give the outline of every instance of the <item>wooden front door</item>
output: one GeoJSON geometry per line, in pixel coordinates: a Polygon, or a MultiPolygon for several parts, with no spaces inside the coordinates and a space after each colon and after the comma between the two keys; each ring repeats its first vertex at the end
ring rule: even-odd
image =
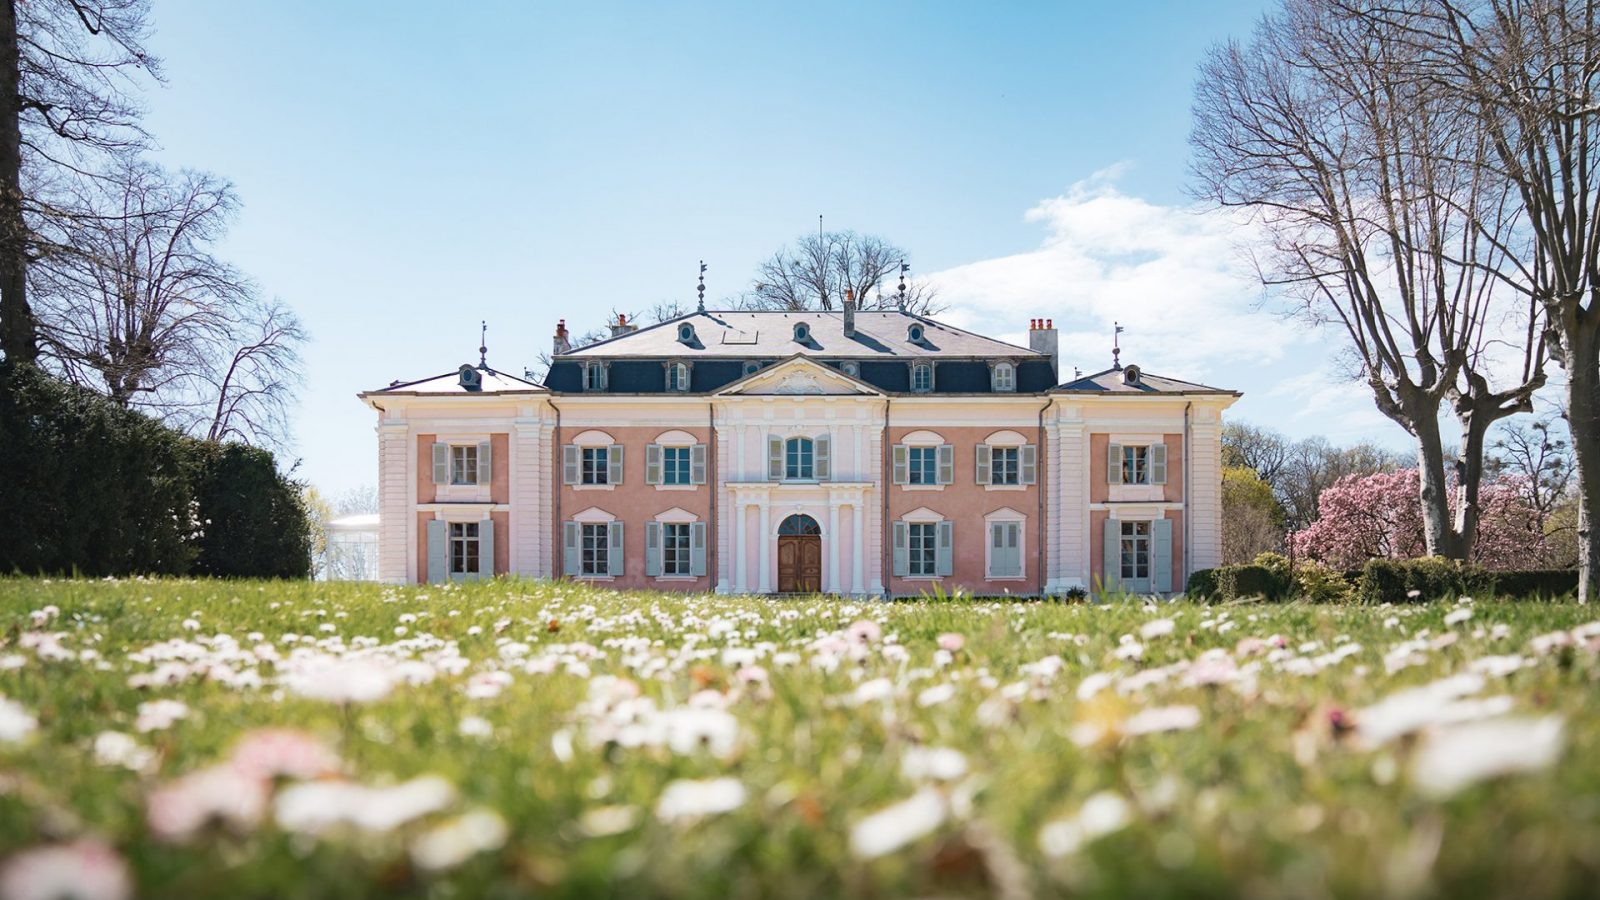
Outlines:
{"type": "Polygon", "coordinates": [[[778,592],[783,593],[812,593],[820,591],[821,571],[821,548],[820,537],[816,535],[781,535],[778,539],[778,592]]]}

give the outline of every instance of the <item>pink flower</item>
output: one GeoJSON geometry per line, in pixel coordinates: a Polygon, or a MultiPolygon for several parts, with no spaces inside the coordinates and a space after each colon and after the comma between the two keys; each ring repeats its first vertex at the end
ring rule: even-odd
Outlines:
{"type": "Polygon", "coordinates": [[[263,779],[281,776],[299,779],[311,779],[337,770],[340,763],[338,756],[325,744],[307,733],[289,729],[258,729],[248,733],[235,744],[230,760],[235,769],[248,776],[263,779]]]}
{"type": "Polygon", "coordinates": [[[269,787],[265,780],[228,765],[221,765],[195,772],[152,792],[147,800],[147,817],[152,831],[165,840],[183,842],[213,823],[228,826],[241,831],[249,830],[259,823],[266,809],[269,787]]]}
{"type": "Polygon", "coordinates": [[[937,641],[938,647],[951,653],[955,653],[961,651],[964,647],[965,643],[965,639],[963,635],[958,633],[943,633],[938,636],[937,641]]]}
{"type": "Polygon", "coordinates": [[[71,843],[39,846],[21,852],[12,857],[0,872],[0,899],[9,900],[123,900],[132,896],[132,883],[126,863],[111,847],[96,839],[81,839],[71,843]]]}
{"type": "Polygon", "coordinates": [[[859,644],[873,644],[879,642],[882,636],[882,630],[878,623],[871,620],[862,619],[855,622],[849,626],[846,633],[847,637],[851,642],[859,644]]]}

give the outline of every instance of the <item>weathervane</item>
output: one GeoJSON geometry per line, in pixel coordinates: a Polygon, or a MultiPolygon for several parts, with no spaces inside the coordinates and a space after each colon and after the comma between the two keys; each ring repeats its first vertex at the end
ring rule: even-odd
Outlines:
{"type": "Polygon", "coordinates": [[[707,266],[702,258],[699,264],[699,279],[697,289],[699,299],[698,302],[698,311],[704,314],[705,310],[704,296],[705,290],[705,274],[707,266]]]}
{"type": "Polygon", "coordinates": [[[902,259],[899,266],[900,272],[900,278],[898,286],[898,294],[897,307],[900,312],[905,312],[907,299],[907,286],[906,279],[909,268],[908,264],[902,259]]]}
{"type": "Polygon", "coordinates": [[[484,370],[488,369],[486,361],[486,321],[481,321],[480,342],[480,363],[479,368],[484,370]]]}
{"type": "Polygon", "coordinates": [[[1119,335],[1126,329],[1118,323],[1114,321],[1113,350],[1113,369],[1119,371],[1123,368],[1120,363],[1120,356],[1119,335]]]}

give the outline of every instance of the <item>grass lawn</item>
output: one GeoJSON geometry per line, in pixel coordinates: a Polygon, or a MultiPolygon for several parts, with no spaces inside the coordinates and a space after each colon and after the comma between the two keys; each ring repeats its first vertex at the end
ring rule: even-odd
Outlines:
{"type": "Polygon", "coordinates": [[[58,582],[0,579],[0,898],[47,897],[53,884],[78,887],[83,897],[734,896],[1594,896],[1600,884],[1600,657],[1600,611],[1572,604],[1456,602],[1382,608],[1118,603],[1103,605],[937,601],[891,603],[629,594],[534,582],[421,588],[188,581],[58,582]]]}

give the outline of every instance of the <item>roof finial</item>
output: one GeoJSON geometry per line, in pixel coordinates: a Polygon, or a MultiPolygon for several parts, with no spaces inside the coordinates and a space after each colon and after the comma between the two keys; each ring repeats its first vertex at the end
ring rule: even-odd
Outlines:
{"type": "Polygon", "coordinates": [[[481,321],[480,342],[480,361],[479,368],[488,371],[486,360],[486,321],[481,321]]]}
{"type": "Polygon", "coordinates": [[[902,259],[899,266],[900,274],[900,278],[898,286],[898,292],[897,309],[901,312],[906,312],[907,296],[907,286],[906,279],[909,268],[908,264],[902,259]]]}
{"type": "Polygon", "coordinates": [[[705,288],[705,274],[707,266],[702,258],[699,264],[699,279],[697,288],[698,298],[698,312],[705,313],[705,304],[704,300],[705,288]]]}
{"type": "Polygon", "coordinates": [[[1114,321],[1113,352],[1113,369],[1119,371],[1123,368],[1120,363],[1120,356],[1119,335],[1126,329],[1118,323],[1114,321]]]}

